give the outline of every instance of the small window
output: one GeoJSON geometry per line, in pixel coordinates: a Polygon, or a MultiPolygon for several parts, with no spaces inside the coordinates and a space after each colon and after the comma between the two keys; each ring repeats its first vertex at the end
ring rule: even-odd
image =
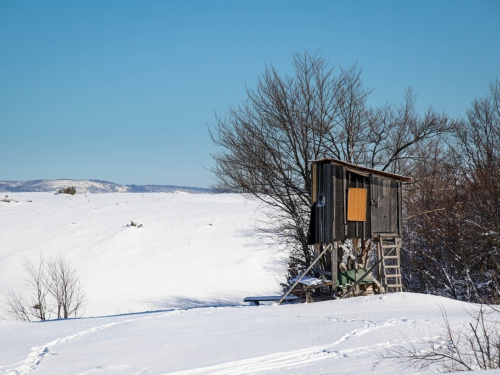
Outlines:
{"type": "Polygon", "coordinates": [[[317,207],[324,207],[326,204],[326,199],[324,194],[319,194],[317,205],[317,207]]]}
{"type": "Polygon", "coordinates": [[[366,221],[367,201],[367,189],[363,188],[348,188],[348,204],[347,221],[359,221],[363,222],[366,221]]]}

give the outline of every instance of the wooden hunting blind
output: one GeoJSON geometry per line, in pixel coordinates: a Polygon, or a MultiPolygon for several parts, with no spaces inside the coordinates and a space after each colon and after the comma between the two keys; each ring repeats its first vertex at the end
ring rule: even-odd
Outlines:
{"type": "Polygon", "coordinates": [[[402,183],[411,181],[410,178],[359,166],[335,159],[312,161],[311,216],[307,243],[314,245],[315,257],[308,269],[299,277],[278,303],[282,302],[298,284],[311,277],[322,281],[313,285],[303,285],[307,299],[324,298],[325,287],[329,290],[330,297],[377,292],[402,291],[400,263],[400,253],[402,229],[402,183]]]}
{"type": "Polygon", "coordinates": [[[309,234],[309,244],[329,243],[356,238],[374,238],[380,235],[394,235],[400,237],[402,232],[402,182],[411,180],[409,178],[358,166],[334,159],[313,161],[312,170],[312,193],[311,222],[309,234]]]}

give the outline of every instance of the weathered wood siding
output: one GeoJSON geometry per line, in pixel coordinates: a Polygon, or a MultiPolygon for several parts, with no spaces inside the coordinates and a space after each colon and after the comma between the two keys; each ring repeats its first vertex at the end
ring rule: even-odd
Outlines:
{"type": "Polygon", "coordinates": [[[400,182],[378,177],[372,175],[370,179],[371,189],[371,209],[372,235],[375,236],[379,234],[400,234],[400,228],[399,223],[400,215],[399,211],[400,203],[399,188],[400,182]]]}
{"type": "Polygon", "coordinates": [[[318,164],[316,167],[316,182],[314,185],[316,189],[316,194],[315,194],[316,201],[312,208],[315,208],[315,213],[316,228],[314,228],[314,237],[316,243],[329,243],[333,241],[332,229],[333,217],[333,209],[334,205],[333,198],[333,178],[334,166],[330,164],[318,164]]]}
{"type": "Polygon", "coordinates": [[[334,165],[334,170],[335,170],[333,183],[334,191],[334,207],[332,208],[334,212],[334,222],[332,223],[334,235],[333,241],[337,241],[342,240],[346,238],[346,229],[345,225],[346,221],[345,200],[345,184],[346,172],[344,167],[336,165],[334,165]]]}
{"type": "Polygon", "coordinates": [[[392,234],[401,235],[402,219],[402,206],[401,181],[389,174],[381,172],[378,176],[375,171],[361,168],[356,169],[329,161],[314,162],[313,170],[312,197],[313,201],[310,233],[311,243],[330,243],[334,241],[344,241],[350,238],[372,238],[382,234],[392,234]],[[348,220],[348,192],[350,188],[359,189],[366,189],[366,202],[356,201],[356,216],[349,217],[356,220],[348,220]],[[358,210],[364,205],[366,211],[364,217],[358,210]]]}

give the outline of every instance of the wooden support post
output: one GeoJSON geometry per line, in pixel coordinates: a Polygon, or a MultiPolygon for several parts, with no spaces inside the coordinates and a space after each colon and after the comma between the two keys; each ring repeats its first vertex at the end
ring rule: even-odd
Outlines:
{"type": "MultiPolygon", "coordinates": [[[[314,247],[314,253],[315,259],[321,258],[320,257],[321,249],[322,245],[318,244],[315,244],[314,247]]],[[[320,269],[320,265],[319,263],[315,263],[314,270],[314,272],[318,272],[320,269]]]]}
{"type": "Polygon", "coordinates": [[[333,242],[331,260],[332,258],[332,271],[331,269],[332,275],[332,297],[335,298],[336,296],[337,289],[338,271],[338,242],[333,242]]]}
{"type": "Polygon", "coordinates": [[[377,275],[379,283],[381,284],[384,289],[384,293],[385,291],[385,286],[383,285],[384,283],[382,272],[383,272],[382,267],[380,260],[383,259],[382,251],[380,241],[378,241],[376,242],[377,250],[377,258],[378,262],[377,275]]]}
{"type": "Polygon", "coordinates": [[[358,294],[359,290],[358,283],[359,276],[358,271],[359,273],[358,258],[358,240],[359,239],[356,238],[352,239],[353,246],[354,266],[355,270],[354,272],[355,276],[354,278],[356,287],[355,290],[355,294],[358,294]]]}

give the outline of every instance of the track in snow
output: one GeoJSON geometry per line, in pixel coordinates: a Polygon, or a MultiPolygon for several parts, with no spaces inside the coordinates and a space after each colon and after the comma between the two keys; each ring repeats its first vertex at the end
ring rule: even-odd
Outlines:
{"type": "Polygon", "coordinates": [[[360,354],[373,351],[377,348],[397,345],[400,343],[381,343],[374,345],[353,348],[342,350],[331,350],[336,346],[355,337],[358,337],[375,330],[405,323],[414,325],[416,321],[408,319],[392,319],[379,323],[367,320],[364,326],[347,333],[331,344],[317,346],[284,352],[282,352],[216,365],[171,373],[171,375],[197,375],[201,374],[212,375],[217,375],[221,374],[228,375],[251,374],[291,367],[299,366],[317,361],[342,357],[355,353],[360,354]]]}
{"type": "Polygon", "coordinates": [[[167,315],[179,313],[180,310],[173,310],[173,311],[157,316],[151,316],[126,320],[118,322],[109,323],[97,326],[75,333],[75,334],[56,339],[40,346],[31,348],[31,351],[23,361],[9,365],[1,366],[5,369],[0,369],[0,373],[6,372],[6,375],[24,375],[37,368],[43,359],[45,357],[49,354],[52,347],[72,341],[89,334],[107,329],[119,325],[129,323],[140,320],[155,319],[162,318],[167,315]]]}

